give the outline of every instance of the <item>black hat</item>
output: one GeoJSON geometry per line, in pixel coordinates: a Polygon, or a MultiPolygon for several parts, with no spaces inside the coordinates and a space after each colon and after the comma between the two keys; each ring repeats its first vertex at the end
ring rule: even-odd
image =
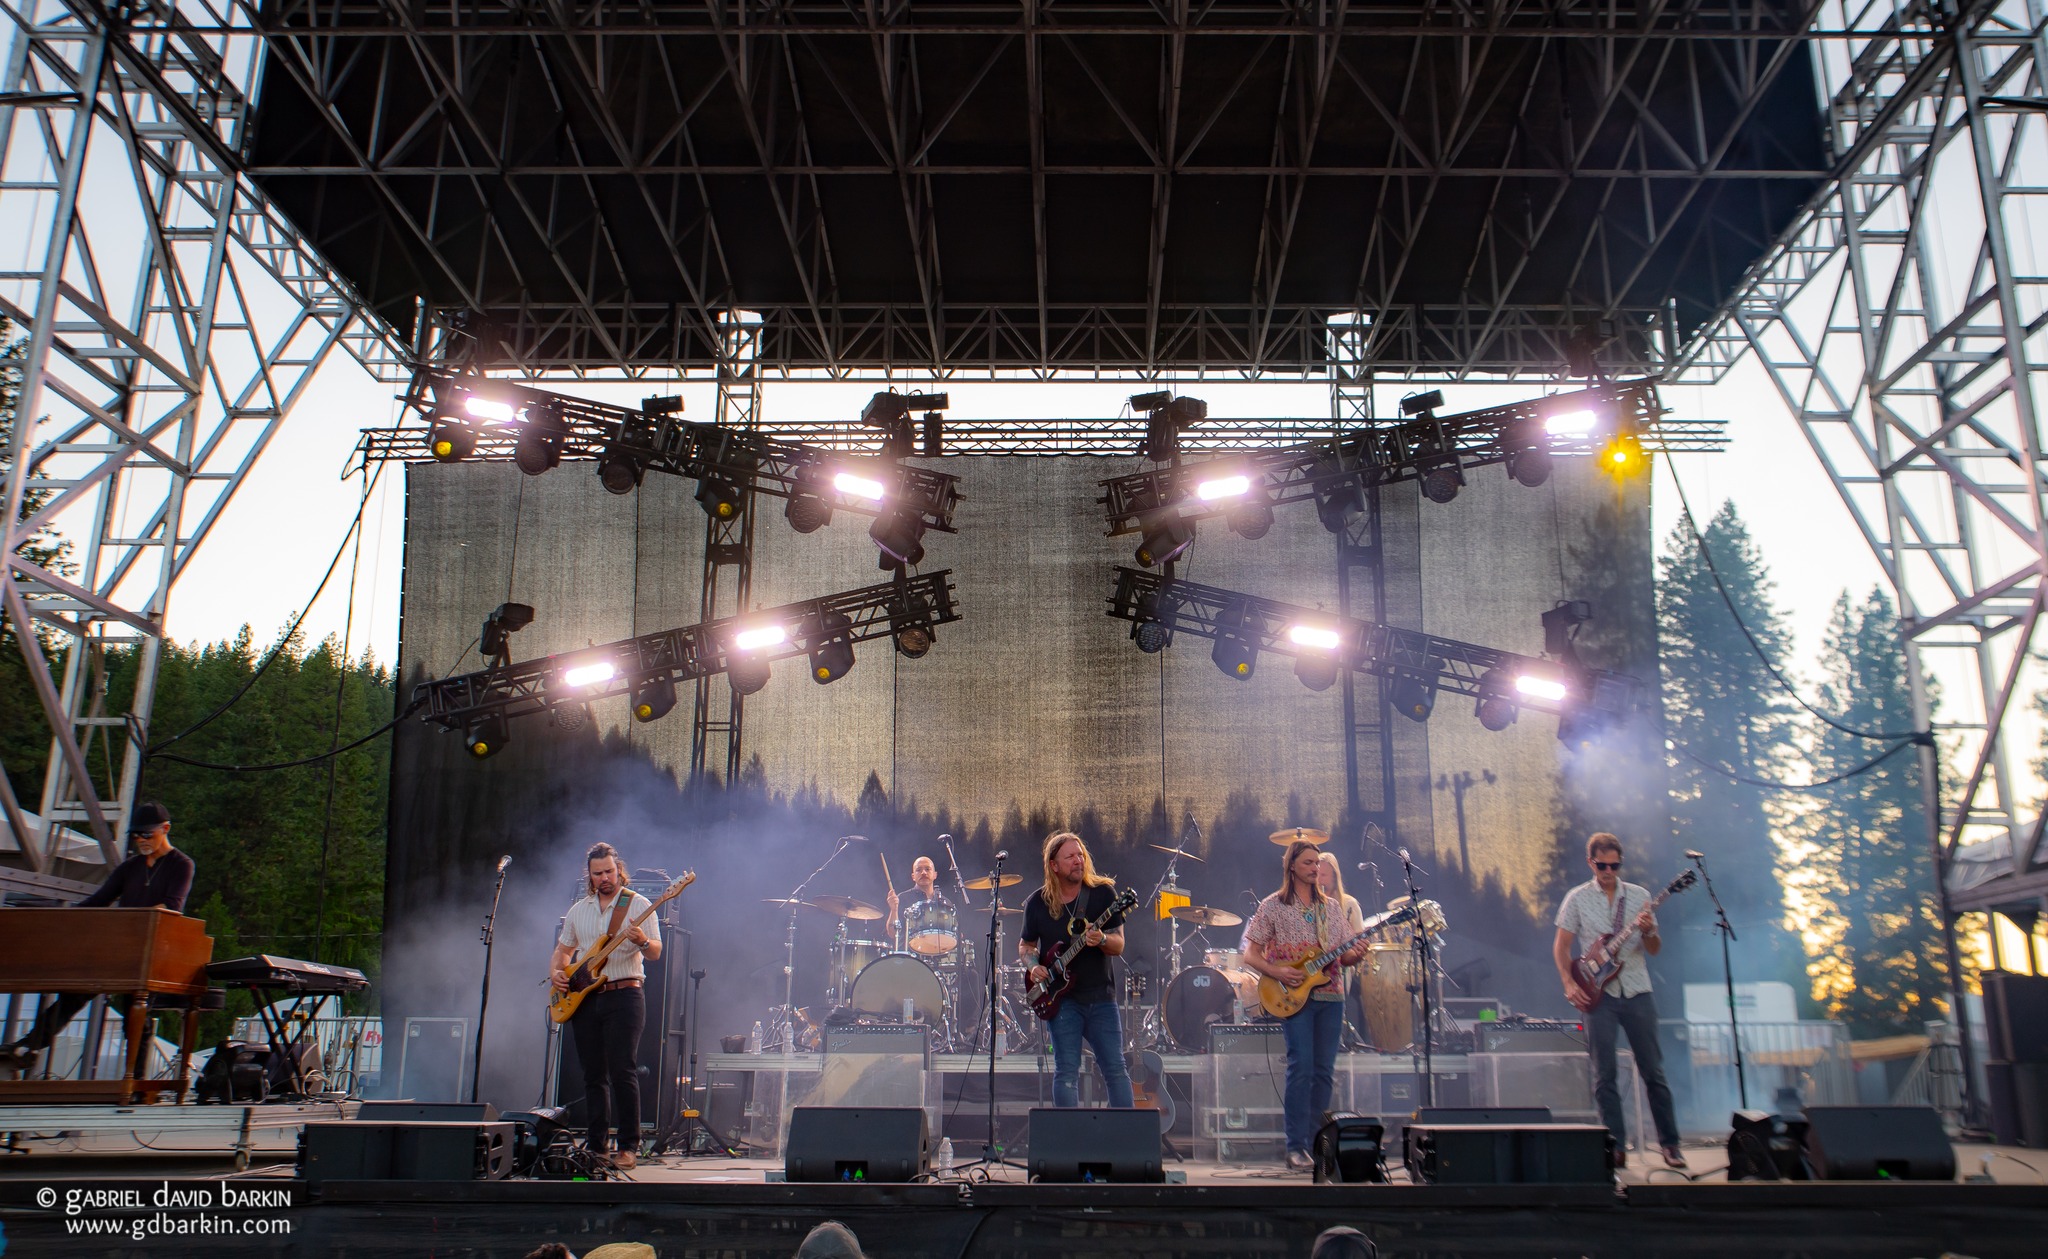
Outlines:
{"type": "Polygon", "coordinates": [[[128,834],[141,834],[153,831],[158,827],[170,822],[170,815],[162,805],[153,801],[144,801],[137,804],[132,811],[128,830],[128,834]]]}

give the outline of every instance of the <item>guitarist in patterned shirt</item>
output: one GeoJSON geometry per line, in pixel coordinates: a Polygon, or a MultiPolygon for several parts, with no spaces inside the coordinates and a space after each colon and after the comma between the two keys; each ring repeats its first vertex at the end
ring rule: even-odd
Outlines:
{"type": "Polygon", "coordinates": [[[641,1102],[635,1059],[645,1025],[644,962],[659,960],[662,950],[658,920],[650,914],[642,926],[627,926],[649,906],[647,900],[625,887],[626,871],[614,847],[602,842],[592,845],[586,856],[588,894],[571,905],[550,962],[550,979],[555,992],[568,992],[575,960],[589,953],[616,924],[626,940],[603,961],[602,982],[569,1019],[582,1069],[589,1120],[587,1146],[601,1156],[609,1149],[614,1108],[619,1141],[613,1164],[625,1170],[636,1166],[641,1102]]]}
{"type": "Polygon", "coordinates": [[[1627,1140],[1618,1084],[1617,1033],[1625,1031],[1646,1089],[1664,1163],[1674,1169],[1686,1170],[1672,1096],[1662,1071],[1657,1012],[1645,957],[1660,953],[1661,941],[1647,888],[1618,879],[1624,852],[1617,836],[1603,832],[1589,836],[1586,859],[1595,876],[1567,893],[1556,916],[1553,954],[1567,997],[1580,1005],[1585,997],[1573,973],[1574,958],[1590,951],[1603,935],[1621,931],[1632,919],[1639,934],[1621,949],[1621,970],[1605,984],[1597,1002],[1585,1015],[1596,1102],[1601,1116],[1621,1151],[1627,1140]]]}

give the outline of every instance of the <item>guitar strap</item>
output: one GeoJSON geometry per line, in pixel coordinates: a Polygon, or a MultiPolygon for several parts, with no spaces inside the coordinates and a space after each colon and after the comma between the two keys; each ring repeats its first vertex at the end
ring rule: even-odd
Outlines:
{"type": "MultiPolygon", "coordinates": [[[[1626,887],[1618,882],[1616,888],[1614,917],[1610,927],[1610,937],[1620,933],[1626,907],[1626,887]]],[[[1618,983],[1622,977],[1618,969],[1616,974],[1609,983],[1618,983]]],[[[1619,962],[1620,958],[1618,952],[1612,960],[1619,962]]]]}
{"type": "MultiPolygon", "coordinates": [[[[622,888],[617,899],[605,934],[609,938],[616,940],[626,921],[633,899],[631,891],[622,888]]],[[[604,981],[600,970],[591,973],[592,983],[601,985],[604,981]]],[[[609,964],[609,957],[605,964],[609,964]]]]}

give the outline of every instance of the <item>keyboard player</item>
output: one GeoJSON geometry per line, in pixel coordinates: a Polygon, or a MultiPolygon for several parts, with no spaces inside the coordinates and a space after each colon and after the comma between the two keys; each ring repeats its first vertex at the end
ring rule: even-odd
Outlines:
{"type": "MultiPolygon", "coordinates": [[[[137,804],[130,818],[129,833],[132,855],[117,866],[100,887],[78,903],[78,907],[162,908],[181,912],[191,889],[195,870],[193,859],[170,844],[170,815],[160,803],[146,801],[137,804]]],[[[90,1003],[93,993],[61,993],[42,1013],[26,1036],[10,1044],[0,1045],[0,1066],[29,1070],[69,1020],[90,1003]]],[[[125,999],[117,999],[118,1007],[125,1010],[125,999]]]]}

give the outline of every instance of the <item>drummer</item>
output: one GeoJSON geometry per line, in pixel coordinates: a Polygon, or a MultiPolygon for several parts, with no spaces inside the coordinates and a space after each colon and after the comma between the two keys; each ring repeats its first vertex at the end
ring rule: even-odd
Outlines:
{"type": "Polygon", "coordinates": [[[934,861],[929,856],[919,856],[911,866],[911,879],[915,889],[912,897],[905,903],[893,888],[887,893],[887,904],[893,933],[899,950],[913,950],[910,939],[926,921],[935,923],[943,916],[946,920],[946,933],[952,936],[956,919],[952,902],[936,889],[937,873],[934,861]]]}

